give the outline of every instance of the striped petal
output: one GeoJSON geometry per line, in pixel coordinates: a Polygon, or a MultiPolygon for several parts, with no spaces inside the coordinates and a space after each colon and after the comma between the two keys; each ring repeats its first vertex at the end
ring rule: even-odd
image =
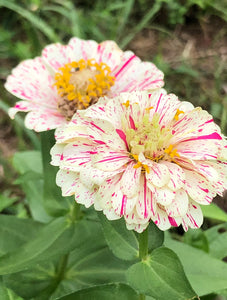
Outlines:
{"type": "Polygon", "coordinates": [[[192,201],[189,204],[188,212],[186,214],[182,220],[182,225],[185,231],[187,231],[189,227],[192,228],[200,228],[202,224],[203,220],[203,215],[200,206],[196,203],[192,201]]]}
{"type": "Polygon", "coordinates": [[[201,204],[206,205],[210,204],[211,203],[213,198],[216,196],[216,192],[209,181],[203,176],[194,171],[185,170],[186,179],[185,180],[185,189],[186,191],[193,200],[201,204]]]}
{"type": "Polygon", "coordinates": [[[128,163],[131,159],[129,157],[127,152],[123,151],[117,151],[113,150],[106,145],[101,145],[97,147],[96,146],[94,153],[93,153],[91,158],[93,167],[105,171],[114,171],[118,169],[120,169],[124,170],[124,165],[128,163]]]}
{"type": "Polygon", "coordinates": [[[134,195],[138,193],[140,180],[141,172],[141,167],[139,168],[134,168],[135,164],[134,162],[131,162],[127,167],[124,172],[122,178],[120,182],[122,192],[130,198],[134,196],[134,195]]]}
{"type": "Polygon", "coordinates": [[[185,177],[184,170],[179,166],[177,164],[166,161],[164,161],[160,163],[167,167],[170,175],[170,179],[167,185],[171,190],[175,191],[183,187],[184,185],[184,181],[185,177]]]}
{"type": "Polygon", "coordinates": [[[174,217],[172,218],[179,217],[180,217],[186,214],[188,210],[188,208],[189,202],[187,193],[182,189],[176,191],[175,197],[173,201],[169,205],[165,206],[166,211],[169,217],[174,217]]]}

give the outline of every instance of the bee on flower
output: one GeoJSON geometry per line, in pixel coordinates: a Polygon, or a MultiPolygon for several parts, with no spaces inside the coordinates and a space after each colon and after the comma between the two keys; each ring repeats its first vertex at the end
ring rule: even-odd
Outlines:
{"type": "Polygon", "coordinates": [[[76,111],[84,109],[97,102],[100,97],[107,96],[111,98],[122,92],[130,92],[134,90],[151,90],[159,88],[163,86],[163,73],[157,69],[155,65],[149,62],[143,62],[131,51],[122,51],[114,41],[105,41],[99,44],[92,40],[82,40],[78,38],[72,38],[68,45],[54,44],[49,45],[43,49],[41,56],[21,62],[12,72],[8,77],[5,86],[7,90],[21,100],[14,105],[8,112],[12,119],[18,111],[28,112],[25,119],[25,126],[38,132],[54,129],[69,122],[76,111]]]}
{"type": "Polygon", "coordinates": [[[128,229],[133,229],[141,233],[152,220],[162,230],[166,230],[173,226],[182,225],[186,232],[189,227],[196,228],[200,227],[203,221],[203,217],[200,205],[209,205],[217,194],[222,195],[227,186],[227,143],[220,130],[209,113],[199,107],[195,108],[190,102],[180,102],[174,94],[166,94],[165,90],[161,89],[153,92],[140,91],[129,93],[123,93],[111,99],[101,98],[98,103],[77,112],[63,130],[56,130],[56,143],[51,152],[53,165],[59,166],[56,182],[61,188],[63,196],[75,195],[75,201],[88,207],[94,204],[95,210],[101,210],[110,221],[124,217],[128,229]]]}

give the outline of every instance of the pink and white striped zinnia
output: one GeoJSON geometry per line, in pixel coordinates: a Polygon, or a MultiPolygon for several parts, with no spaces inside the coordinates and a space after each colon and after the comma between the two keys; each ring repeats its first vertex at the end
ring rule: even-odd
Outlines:
{"type": "Polygon", "coordinates": [[[123,52],[114,41],[106,41],[99,44],[92,40],[82,40],[78,38],[72,38],[68,45],[52,44],[45,47],[40,57],[23,61],[13,70],[11,75],[7,79],[5,86],[7,90],[18,98],[22,99],[22,101],[17,102],[15,106],[8,111],[12,119],[18,111],[28,112],[25,119],[25,126],[36,131],[44,131],[56,128],[69,121],[77,109],[84,109],[95,103],[102,96],[107,96],[110,98],[117,95],[121,92],[130,92],[134,90],[151,90],[159,88],[163,86],[163,73],[157,69],[155,65],[149,62],[142,62],[133,52],[129,51],[123,52]]]}
{"type": "Polygon", "coordinates": [[[216,194],[222,195],[227,186],[227,152],[226,141],[220,132],[220,128],[215,124],[210,114],[199,107],[195,108],[188,102],[180,102],[176,96],[172,94],[167,95],[164,89],[152,93],[142,92],[124,93],[108,101],[102,99],[96,104],[90,107],[85,111],[79,111],[63,131],[57,130],[56,135],[57,144],[51,149],[52,159],[52,164],[59,166],[56,183],[61,187],[63,196],[75,195],[75,200],[87,207],[93,204],[96,210],[102,210],[108,219],[112,220],[124,217],[128,229],[133,229],[139,232],[143,231],[151,220],[162,230],[166,230],[173,226],[182,225],[186,232],[189,227],[196,228],[201,226],[203,219],[200,205],[209,205],[216,194]]]}

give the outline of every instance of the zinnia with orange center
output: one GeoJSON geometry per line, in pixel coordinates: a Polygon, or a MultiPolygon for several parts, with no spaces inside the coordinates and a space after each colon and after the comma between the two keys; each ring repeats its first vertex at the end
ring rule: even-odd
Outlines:
{"type": "Polygon", "coordinates": [[[56,128],[70,121],[73,115],[79,110],[84,109],[97,102],[100,97],[105,96],[111,98],[122,92],[130,92],[136,90],[151,90],[159,88],[163,86],[163,74],[154,64],[147,62],[143,62],[131,51],[122,51],[114,41],[106,41],[99,44],[91,40],[82,40],[78,38],[72,38],[68,45],[52,44],[44,48],[41,56],[21,62],[7,79],[5,86],[7,90],[18,98],[22,99],[22,101],[17,102],[15,106],[8,111],[12,119],[18,111],[28,112],[25,119],[25,126],[36,131],[44,131],[56,128]]]}

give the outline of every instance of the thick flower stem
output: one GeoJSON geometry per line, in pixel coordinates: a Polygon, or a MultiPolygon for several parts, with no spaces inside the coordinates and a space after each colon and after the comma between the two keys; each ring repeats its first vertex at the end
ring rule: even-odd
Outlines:
{"type": "MultiPolygon", "coordinates": [[[[148,228],[146,228],[146,230],[142,232],[139,236],[139,257],[141,261],[146,260],[146,259],[148,255],[148,228]]],[[[146,295],[144,294],[140,294],[139,296],[139,300],[146,300],[146,295]]]]}
{"type": "Polygon", "coordinates": [[[79,220],[81,216],[80,206],[81,205],[76,202],[74,202],[72,207],[70,211],[70,215],[71,219],[73,222],[79,220]]]}
{"type": "Polygon", "coordinates": [[[147,229],[143,231],[139,236],[139,256],[140,260],[145,260],[147,258],[148,252],[148,228],[145,228],[147,229]]]}

